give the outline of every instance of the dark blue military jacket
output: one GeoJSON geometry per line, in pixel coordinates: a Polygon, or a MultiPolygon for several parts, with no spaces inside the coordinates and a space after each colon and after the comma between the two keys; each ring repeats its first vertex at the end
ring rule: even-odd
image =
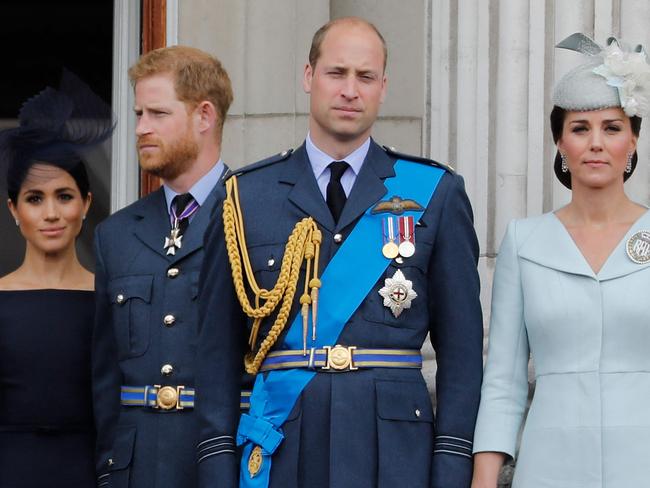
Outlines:
{"type": "Polygon", "coordinates": [[[198,336],[198,306],[197,302],[199,273],[203,257],[203,236],[213,208],[222,197],[223,185],[219,183],[195,215],[182,239],[182,247],[173,255],[167,255],[163,248],[164,238],[170,234],[170,221],[162,188],[111,216],[97,228],[95,237],[97,314],[93,342],[93,369],[95,414],[98,431],[98,460],[99,486],[142,488],[190,488],[196,485],[195,447],[199,436],[194,409],[164,411],[160,409],[120,406],[120,387],[150,385],[195,387],[195,359],[198,336]]]}
{"type": "MultiPolygon", "coordinates": [[[[429,333],[437,358],[437,408],[435,416],[424,379],[418,369],[379,368],[337,373],[319,372],[302,393],[283,428],[285,438],[273,457],[270,486],[274,488],[389,488],[402,487],[469,488],[472,468],[471,449],[482,375],[482,321],[477,270],[478,246],[472,222],[472,212],[461,178],[450,171],[444,174],[415,231],[416,254],[400,263],[392,262],[347,323],[337,343],[366,348],[420,349],[429,333]],[[377,293],[399,268],[418,294],[412,305],[396,319],[377,293]]],[[[394,175],[393,166],[398,157],[373,142],[336,226],[317,184],[303,146],[290,155],[262,162],[244,171],[238,178],[248,249],[258,285],[270,290],[277,279],[285,244],[294,224],[306,216],[313,216],[323,233],[320,267],[322,271],[366,210],[387,197],[383,180],[394,175]]],[[[198,413],[201,427],[198,454],[200,488],[238,487],[238,460],[231,443],[238,427],[238,374],[242,367],[242,353],[250,325],[235,296],[230,274],[223,271],[227,259],[221,219],[215,217],[206,236],[206,256],[200,284],[200,336],[197,378],[200,390],[198,413]]],[[[260,333],[263,337],[273,321],[265,320],[260,333]]],[[[298,285],[293,312],[295,316],[302,284],[298,285]]],[[[363,272],[350,263],[348,273],[363,272]]],[[[430,160],[412,164],[435,164],[430,160]]]]}

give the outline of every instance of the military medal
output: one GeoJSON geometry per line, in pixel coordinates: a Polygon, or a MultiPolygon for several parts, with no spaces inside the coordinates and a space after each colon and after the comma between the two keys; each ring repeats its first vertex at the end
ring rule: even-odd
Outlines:
{"type": "Polygon", "coordinates": [[[177,249],[181,248],[182,235],[180,235],[180,231],[178,227],[171,228],[170,236],[165,238],[164,247],[167,251],[166,255],[175,255],[177,249]]]}
{"type": "Polygon", "coordinates": [[[388,217],[382,220],[382,224],[384,240],[384,244],[382,248],[382,253],[386,258],[391,259],[396,258],[399,254],[398,246],[396,242],[395,229],[395,223],[393,217],[388,217]]]}
{"type": "Polygon", "coordinates": [[[650,231],[639,231],[629,238],[626,244],[626,251],[629,258],[634,262],[638,264],[644,264],[650,262],[650,231]]]}
{"type": "Polygon", "coordinates": [[[398,249],[401,256],[405,258],[408,258],[414,255],[415,249],[413,229],[414,225],[414,220],[412,216],[399,217],[400,243],[398,249]]]}
{"type": "Polygon", "coordinates": [[[383,297],[383,305],[389,308],[396,319],[401,314],[403,310],[411,307],[412,300],[417,297],[417,293],[413,290],[412,281],[406,279],[401,270],[397,270],[392,278],[386,278],[384,287],[379,290],[379,294],[383,297]]]}
{"type": "Polygon", "coordinates": [[[175,205],[171,205],[171,214],[170,216],[172,228],[169,237],[165,237],[164,246],[167,255],[175,255],[177,250],[182,247],[182,235],[180,229],[180,222],[184,219],[188,219],[198,210],[200,206],[193,198],[181,213],[180,215],[177,215],[175,205]]]}

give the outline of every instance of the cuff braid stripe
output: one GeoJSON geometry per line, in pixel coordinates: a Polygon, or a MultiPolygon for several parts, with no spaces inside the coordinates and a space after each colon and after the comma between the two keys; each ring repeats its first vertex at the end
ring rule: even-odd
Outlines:
{"type": "Polygon", "coordinates": [[[206,454],[198,459],[197,464],[198,464],[205,460],[206,459],[215,455],[229,453],[235,453],[237,452],[233,449],[226,449],[222,450],[206,454]]]}
{"type": "Polygon", "coordinates": [[[197,451],[198,455],[207,451],[213,450],[219,447],[227,447],[234,448],[235,444],[232,442],[222,442],[224,443],[220,443],[203,447],[197,451]]]}
{"type": "Polygon", "coordinates": [[[472,459],[472,455],[464,453],[449,450],[441,449],[435,449],[434,451],[434,455],[438,453],[456,455],[472,459]]]}
{"type": "Polygon", "coordinates": [[[436,441],[440,440],[444,440],[450,442],[456,441],[467,444],[471,446],[474,443],[470,440],[464,439],[464,438],[446,435],[436,435],[435,438],[436,441]]]}
{"type": "Polygon", "coordinates": [[[221,436],[213,437],[214,438],[207,439],[198,443],[196,447],[199,449],[204,445],[213,442],[220,440],[224,440],[224,441],[229,438],[234,445],[235,440],[234,436],[224,435],[221,436]]]}
{"type": "Polygon", "coordinates": [[[459,446],[455,444],[443,442],[436,442],[434,447],[439,447],[453,449],[457,449],[462,451],[466,451],[470,453],[472,452],[472,448],[471,447],[459,446]]]}

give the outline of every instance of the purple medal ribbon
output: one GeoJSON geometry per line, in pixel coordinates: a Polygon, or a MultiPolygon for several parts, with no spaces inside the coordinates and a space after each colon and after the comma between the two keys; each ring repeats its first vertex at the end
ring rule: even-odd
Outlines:
{"type": "Polygon", "coordinates": [[[178,223],[182,220],[190,217],[198,210],[200,206],[196,200],[192,199],[191,201],[179,215],[176,214],[176,209],[174,204],[171,209],[171,214],[170,218],[172,227],[174,228],[178,228],[178,223]]]}

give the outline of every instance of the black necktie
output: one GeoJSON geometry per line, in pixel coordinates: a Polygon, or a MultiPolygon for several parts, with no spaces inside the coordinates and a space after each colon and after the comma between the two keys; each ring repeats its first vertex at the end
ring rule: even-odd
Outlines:
{"type": "MultiPolygon", "coordinates": [[[[176,195],[172,201],[172,205],[175,211],[176,216],[180,217],[184,211],[187,207],[194,199],[190,193],[185,193],[183,194],[176,195]]],[[[183,218],[179,218],[178,225],[179,227],[179,235],[183,235],[185,232],[189,224],[189,216],[183,218]]]]}
{"type": "Polygon", "coordinates": [[[328,165],[331,171],[330,180],[327,186],[326,195],[327,204],[336,223],[338,221],[347,198],[341,182],[341,178],[344,173],[349,167],[348,163],[344,161],[334,161],[328,165]]]}

